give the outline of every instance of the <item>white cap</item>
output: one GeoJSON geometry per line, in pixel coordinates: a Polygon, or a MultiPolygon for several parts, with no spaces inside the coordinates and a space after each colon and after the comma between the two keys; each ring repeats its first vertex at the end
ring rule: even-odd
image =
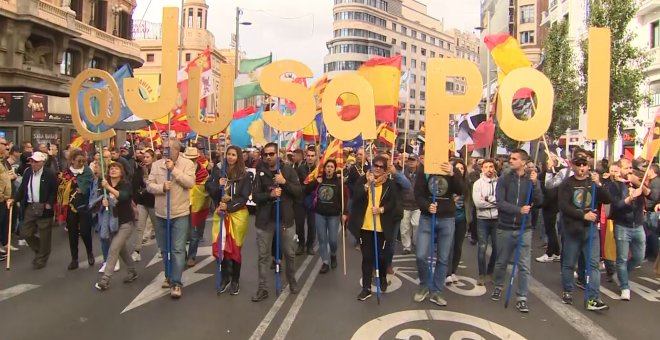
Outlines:
{"type": "Polygon", "coordinates": [[[44,162],[47,158],[47,157],[44,153],[37,151],[32,154],[32,155],[29,159],[39,162],[44,162]]]}

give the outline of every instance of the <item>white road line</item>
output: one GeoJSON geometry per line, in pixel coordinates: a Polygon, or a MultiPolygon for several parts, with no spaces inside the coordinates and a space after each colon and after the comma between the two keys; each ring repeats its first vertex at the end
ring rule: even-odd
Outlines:
{"type": "MultiPolygon", "coordinates": [[[[289,290],[285,288],[285,290],[281,292],[279,296],[262,321],[255,330],[251,337],[248,339],[252,340],[256,340],[260,339],[266,331],[276,315],[281,308],[289,294],[289,290]]],[[[307,257],[302,264],[296,273],[296,279],[298,282],[300,278],[313,258],[312,256],[307,256],[307,257]]]]}
{"type": "MultiPolygon", "coordinates": [[[[616,338],[610,334],[604,329],[573,307],[570,307],[562,303],[559,297],[537,280],[530,276],[529,279],[529,291],[534,294],[559,316],[580,333],[585,339],[592,340],[616,340],[616,338]]],[[[577,308],[581,308],[581,304],[577,304],[577,308]]]]}
{"type": "Polygon", "coordinates": [[[28,284],[19,284],[3,290],[0,290],[0,302],[6,300],[24,293],[37,288],[41,286],[38,285],[28,284]]]}
{"type": "Polygon", "coordinates": [[[284,340],[286,337],[302,306],[308,295],[312,285],[318,277],[320,268],[322,263],[321,259],[319,258],[304,286],[297,296],[290,309],[287,315],[280,326],[273,340],[284,340]]]}

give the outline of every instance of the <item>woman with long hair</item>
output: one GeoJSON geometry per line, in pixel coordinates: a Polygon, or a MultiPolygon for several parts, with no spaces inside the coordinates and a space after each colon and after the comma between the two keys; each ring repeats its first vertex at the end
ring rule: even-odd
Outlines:
{"type": "Polygon", "coordinates": [[[108,289],[110,284],[110,280],[116,263],[120,256],[128,270],[128,275],[124,278],[124,283],[129,283],[135,281],[138,277],[135,267],[135,263],[131,257],[132,246],[130,241],[134,231],[134,213],[131,202],[131,198],[132,192],[130,183],[125,180],[125,174],[123,166],[119,162],[115,162],[108,165],[108,173],[100,185],[107,191],[107,196],[102,199],[102,204],[101,213],[99,217],[100,232],[102,238],[109,235],[111,239],[106,268],[100,281],[95,284],[95,288],[102,291],[108,289]]]}
{"type": "Polygon", "coordinates": [[[337,266],[337,261],[338,235],[340,223],[340,217],[345,221],[348,215],[348,205],[342,203],[341,190],[344,190],[344,197],[348,197],[346,188],[343,184],[342,178],[337,173],[337,164],[334,159],[330,159],[325,162],[323,169],[323,173],[315,180],[306,185],[305,190],[306,194],[314,192],[315,217],[317,236],[319,243],[319,250],[323,264],[320,270],[321,275],[327,273],[330,268],[335,269],[337,266]]]}
{"type": "Polygon", "coordinates": [[[90,190],[93,179],[92,170],[86,165],[85,156],[81,149],[72,149],[69,154],[69,164],[71,165],[60,174],[57,200],[60,207],[60,215],[57,220],[66,221],[68,232],[71,260],[67,270],[74,270],[78,268],[78,239],[82,238],[87,254],[88,263],[90,267],[94,265],[95,261],[92,251],[92,219],[91,214],[87,208],[90,195],[90,190]]]}
{"type": "Polygon", "coordinates": [[[150,172],[152,163],[156,160],[154,150],[148,149],[144,152],[142,161],[137,168],[132,179],[133,199],[137,206],[138,216],[135,235],[133,241],[134,249],[133,258],[136,262],[141,260],[140,252],[142,247],[142,244],[150,238],[151,230],[146,230],[147,221],[147,217],[150,219],[151,225],[154,225],[156,220],[154,205],[155,198],[153,194],[149,193],[146,189],[147,185],[146,183],[150,172]]]}
{"type": "MultiPolygon", "coordinates": [[[[455,215],[455,225],[454,240],[452,250],[450,254],[450,266],[445,283],[449,284],[457,282],[459,280],[455,275],[462,256],[462,246],[465,238],[467,226],[467,219],[465,205],[465,193],[462,195],[454,195],[454,200],[456,208],[455,215]]],[[[455,160],[453,163],[455,169],[462,178],[464,182],[467,182],[467,169],[462,160],[455,160]]]]}
{"type": "Polygon", "coordinates": [[[249,222],[249,215],[246,205],[251,193],[251,181],[246,169],[242,151],[238,146],[228,146],[225,157],[226,174],[224,177],[221,171],[214,171],[212,177],[206,183],[206,189],[214,201],[219,202],[218,206],[213,216],[213,228],[212,232],[213,242],[213,254],[218,260],[219,256],[218,237],[220,229],[220,213],[222,212],[223,224],[222,241],[222,277],[220,293],[225,292],[229,287],[230,295],[238,295],[240,290],[239,282],[241,267],[241,249],[247,234],[249,222]],[[221,197],[221,187],[224,187],[224,192],[221,197]]]}

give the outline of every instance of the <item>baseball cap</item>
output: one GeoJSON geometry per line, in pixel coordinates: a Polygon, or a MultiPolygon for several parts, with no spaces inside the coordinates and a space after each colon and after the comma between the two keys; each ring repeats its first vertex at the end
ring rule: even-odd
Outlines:
{"type": "Polygon", "coordinates": [[[573,157],[572,162],[574,164],[588,164],[588,160],[586,156],[580,153],[573,157]]]}
{"type": "Polygon", "coordinates": [[[47,157],[44,153],[37,151],[32,154],[32,156],[28,159],[38,162],[44,162],[47,158],[47,157]]]}

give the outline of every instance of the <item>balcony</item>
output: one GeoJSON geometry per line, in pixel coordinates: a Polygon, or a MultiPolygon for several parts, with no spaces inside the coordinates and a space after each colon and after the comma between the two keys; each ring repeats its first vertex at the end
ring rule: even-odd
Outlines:
{"type": "Polygon", "coordinates": [[[649,14],[651,14],[660,10],[660,0],[637,0],[639,1],[639,5],[638,16],[643,16],[649,14]]]}
{"type": "Polygon", "coordinates": [[[647,68],[646,72],[646,78],[650,85],[654,87],[657,85],[660,85],[660,47],[657,47],[650,50],[649,54],[651,57],[651,65],[647,68]]]}

